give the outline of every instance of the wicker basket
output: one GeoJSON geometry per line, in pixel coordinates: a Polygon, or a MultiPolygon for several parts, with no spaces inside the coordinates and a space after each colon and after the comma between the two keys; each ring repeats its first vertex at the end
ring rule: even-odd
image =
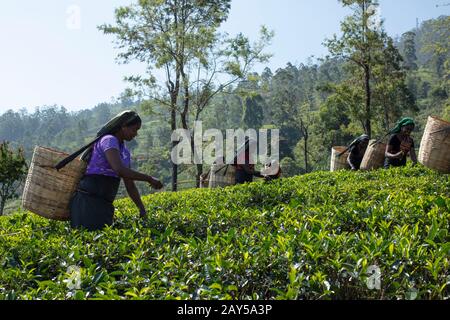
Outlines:
{"type": "Polygon", "coordinates": [[[446,121],[430,116],[428,119],[421,142],[419,151],[418,160],[419,162],[428,167],[443,173],[450,173],[450,123],[446,121]]]}
{"type": "Polygon", "coordinates": [[[235,166],[230,164],[220,165],[213,164],[210,171],[209,188],[225,187],[226,186],[235,185],[235,178],[236,170],[235,166]]]}
{"type": "Polygon", "coordinates": [[[69,210],[69,202],[73,193],[77,187],[80,180],[86,169],[86,163],[77,158],[58,171],[52,167],[58,162],[68,156],[68,154],[47,148],[36,146],[33,155],[26,181],[22,197],[22,207],[41,216],[51,219],[64,221],[70,219],[69,210]]]}
{"type": "Polygon", "coordinates": [[[346,169],[350,169],[350,165],[348,164],[347,160],[349,153],[348,151],[343,154],[340,156],[337,155],[342,152],[346,149],[346,147],[340,146],[336,146],[332,148],[331,158],[330,171],[334,171],[346,169]]]}
{"type": "Polygon", "coordinates": [[[377,169],[382,168],[384,163],[385,157],[386,144],[382,142],[375,143],[377,140],[370,140],[361,163],[360,170],[373,170],[377,169]]]}

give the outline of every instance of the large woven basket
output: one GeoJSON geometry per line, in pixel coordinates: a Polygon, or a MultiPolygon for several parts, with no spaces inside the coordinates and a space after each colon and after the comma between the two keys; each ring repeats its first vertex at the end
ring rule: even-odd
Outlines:
{"type": "Polygon", "coordinates": [[[361,163],[360,170],[374,170],[383,167],[385,156],[386,144],[382,142],[376,143],[376,140],[370,140],[361,163]]]}
{"type": "Polygon", "coordinates": [[[450,173],[450,123],[446,121],[430,116],[428,119],[421,142],[419,151],[418,160],[419,162],[428,167],[443,173],[450,173]]]}
{"type": "Polygon", "coordinates": [[[235,185],[235,179],[236,169],[234,165],[229,164],[221,165],[213,164],[211,168],[208,188],[227,187],[225,186],[235,185]]]}
{"type": "Polygon", "coordinates": [[[51,219],[64,221],[70,219],[69,210],[69,202],[73,193],[76,189],[80,180],[86,169],[86,163],[77,158],[58,171],[52,167],[58,162],[68,156],[68,154],[47,148],[36,146],[33,155],[31,164],[28,173],[22,197],[22,207],[41,216],[51,219]]]}
{"type": "Polygon", "coordinates": [[[332,148],[331,159],[330,167],[330,171],[336,171],[346,169],[350,169],[350,165],[348,164],[347,160],[349,153],[348,151],[343,154],[340,156],[337,155],[342,152],[346,149],[346,147],[340,146],[336,146],[332,148]]]}

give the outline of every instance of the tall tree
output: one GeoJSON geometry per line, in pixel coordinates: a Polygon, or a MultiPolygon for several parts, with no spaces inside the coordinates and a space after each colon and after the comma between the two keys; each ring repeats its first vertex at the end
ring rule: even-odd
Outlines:
{"type": "Polygon", "coordinates": [[[263,108],[264,100],[260,94],[253,92],[251,92],[242,97],[242,105],[243,109],[241,121],[242,125],[247,129],[251,128],[257,130],[261,128],[263,124],[264,115],[263,112],[263,108]]]}
{"type": "Polygon", "coordinates": [[[354,11],[352,15],[345,18],[341,25],[342,35],[340,39],[336,35],[331,39],[326,40],[325,44],[328,48],[331,54],[336,57],[345,59],[351,62],[361,72],[363,85],[365,93],[365,101],[363,129],[367,135],[371,136],[372,132],[371,117],[372,119],[372,100],[371,77],[373,62],[373,54],[383,48],[383,43],[382,39],[385,34],[382,27],[382,21],[377,12],[378,4],[377,0],[339,0],[345,7],[349,7],[354,11]]]}
{"type": "MultiPolygon", "coordinates": [[[[204,60],[204,49],[209,47],[216,41],[216,30],[228,16],[231,0],[140,0],[138,3],[116,9],[115,15],[116,25],[102,25],[98,28],[106,34],[112,34],[116,36],[116,42],[119,48],[125,50],[117,56],[123,62],[127,63],[134,59],[146,64],[149,77],[144,77],[137,74],[126,79],[134,84],[140,94],[170,108],[170,123],[172,132],[177,129],[177,110],[186,115],[190,96],[188,90],[187,73],[186,66],[194,59],[204,60]],[[164,72],[165,76],[164,86],[158,83],[154,69],[164,72]],[[178,104],[181,89],[185,91],[184,100],[180,109],[178,104]]],[[[176,163],[172,163],[172,191],[177,190],[177,180],[178,168],[176,163]]],[[[172,141],[172,148],[176,147],[177,141],[172,141]]]]}
{"type": "Polygon", "coordinates": [[[3,215],[3,211],[7,200],[14,198],[18,187],[25,177],[27,172],[27,165],[21,148],[16,152],[15,152],[9,148],[9,144],[6,140],[0,143],[0,216],[3,215]]]}
{"type": "Polygon", "coordinates": [[[270,116],[273,122],[276,123],[280,131],[280,137],[282,140],[280,143],[280,158],[287,157],[294,158],[293,150],[297,142],[301,137],[301,133],[299,129],[298,117],[299,107],[302,102],[301,88],[299,78],[299,69],[293,65],[289,63],[284,69],[278,69],[272,79],[270,89],[270,99],[267,100],[269,107],[270,116]]]}
{"type": "Polygon", "coordinates": [[[0,116],[0,137],[3,139],[7,139],[10,141],[17,141],[22,139],[25,130],[23,123],[22,118],[20,114],[12,110],[8,110],[0,116]]]}
{"type": "Polygon", "coordinates": [[[299,128],[302,136],[303,144],[302,148],[303,152],[303,156],[305,168],[306,173],[310,171],[310,165],[308,160],[309,158],[309,146],[308,144],[310,136],[310,130],[311,120],[313,113],[310,103],[307,103],[301,106],[299,116],[298,115],[299,121],[299,128]]]}
{"type": "Polygon", "coordinates": [[[376,63],[374,64],[372,73],[373,77],[373,109],[384,116],[382,117],[377,117],[374,119],[378,126],[384,133],[388,131],[402,114],[410,111],[414,112],[418,111],[414,94],[409,89],[406,83],[407,70],[403,63],[403,59],[398,50],[394,45],[393,40],[389,37],[385,37],[385,46],[381,53],[374,55],[376,63]]]}
{"type": "Polygon", "coordinates": [[[414,32],[410,31],[403,34],[401,39],[403,46],[402,50],[404,61],[404,66],[410,70],[417,70],[418,67],[417,64],[416,46],[415,41],[416,34],[414,32]]]}
{"type": "MultiPolygon", "coordinates": [[[[424,34],[424,38],[428,39],[428,43],[423,47],[422,51],[431,55],[430,63],[431,63],[441,81],[441,89],[446,92],[447,97],[450,97],[450,45],[448,40],[450,36],[450,16],[442,16],[437,19],[428,21],[424,34]]],[[[447,99],[447,105],[450,105],[450,101],[447,99]]]]}
{"type": "MultiPolygon", "coordinates": [[[[183,74],[184,94],[184,103],[183,110],[180,115],[183,128],[187,130],[191,128],[191,151],[195,158],[196,152],[194,145],[194,141],[195,129],[188,120],[188,116],[192,113],[194,121],[198,121],[204,110],[210,105],[213,98],[218,94],[223,92],[239,81],[244,82],[248,82],[252,76],[250,73],[255,63],[262,63],[266,62],[270,59],[271,55],[263,52],[273,37],[274,33],[270,31],[263,25],[260,31],[260,38],[254,43],[250,43],[249,39],[240,33],[234,38],[230,38],[217,36],[213,47],[204,49],[203,59],[197,58],[188,67],[192,72],[183,74]]],[[[200,186],[200,176],[203,170],[203,163],[197,163],[196,186],[200,186]]]]}

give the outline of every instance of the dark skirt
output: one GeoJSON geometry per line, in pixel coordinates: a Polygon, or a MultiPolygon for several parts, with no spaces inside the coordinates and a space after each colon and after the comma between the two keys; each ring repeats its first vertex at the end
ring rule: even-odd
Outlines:
{"type": "Polygon", "coordinates": [[[385,157],[384,166],[385,169],[389,169],[391,167],[397,167],[406,166],[406,157],[404,157],[401,159],[392,159],[385,157]]]}
{"type": "Polygon", "coordinates": [[[253,174],[250,174],[245,171],[245,170],[238,168],[236,169],[235,178],[236,184],[242,184],[248,182],[252,182],[253,180],[253,174]]]}
{"type": "Polygon", "coordinates": [[[82,178],[79,184],[78,188],[73,197],[70,204],[70,210],[71,226],[74,228],[84,228],[90,231],[98,230],[110,225],[112,225],[114,212],[113,202],[117,194],[120,182],[120,178],[100,175],[87,175],[82,178]]]}

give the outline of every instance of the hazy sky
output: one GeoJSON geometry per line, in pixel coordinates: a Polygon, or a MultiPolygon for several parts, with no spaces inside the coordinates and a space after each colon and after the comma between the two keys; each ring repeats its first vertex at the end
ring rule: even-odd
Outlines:
{"type": "MultiPolygon", "coordinates": [[[[116,52],[113,47],[111,36],[106,36],[96,29],[101,23],[113,23],[114,8],[131,3],[133,0],[23,0],[19,1],[2,1],[2,7],[0,11],[0,114],[9,109],[18,110],[25,107],[32,113],[36,106],[59,104],[65,106],[69,110],[76,110],[93,107],[99,103],[111,101],[112,97],[117,97],[128,86],[123,80],[123,76],[141,72],[144,67],[138,64],[126,65],[118,65],[115,61],[116,52]]],[[[341,7],[337,0],[233,0],[229,18],[222,29],[233,35],[241,31],[255,41],[261,24],[275,31],[275,36],[272,46],[267,50],[275,55],[267,66],[274,71],[290,62],[296,64],[303,62],[310,56],[322,57],[328,52],[322,45],[323,40],[339,31],[339,23],[348,12],[341,7]]],[[[381,14],[385,21],[385,28],[391,36],[399,35],[415,27],[417,18],[421,21],[450,14],[450,6],[435,7],[437,5],[448,4],[450,0],[381,0],[381,14]]],[[[256,71],[260,71],[266,66],[257,66],[256,71]]]]}

